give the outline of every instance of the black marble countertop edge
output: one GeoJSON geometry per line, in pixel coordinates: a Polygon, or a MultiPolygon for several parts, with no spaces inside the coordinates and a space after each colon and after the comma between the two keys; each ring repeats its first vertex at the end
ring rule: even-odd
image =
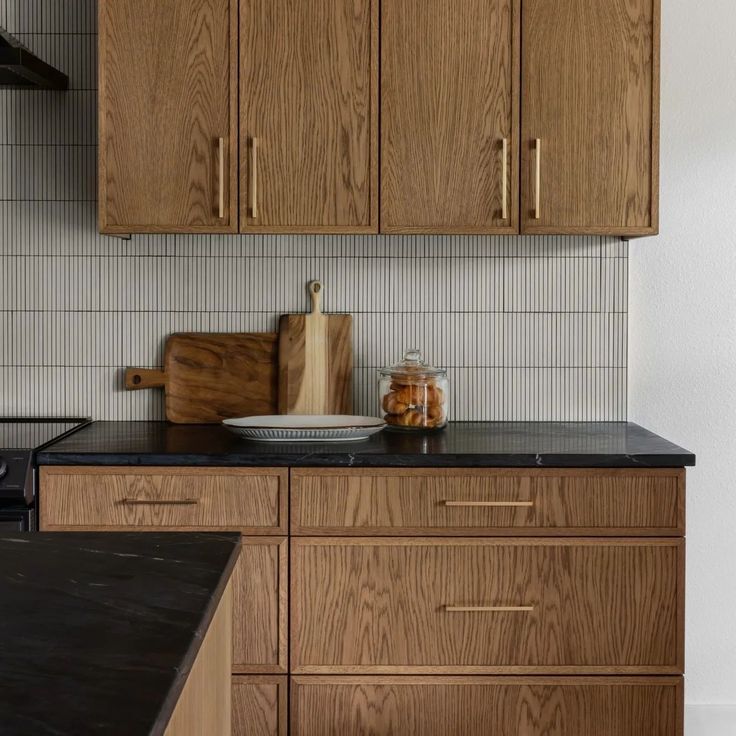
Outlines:
{"type": "Polygon", "coordinates": [[[202,616],[195,635],[164,701],[149,736],[164,736],[164,735],[202,645],[227,586],[231,580],[235,565],[241,552],[241,541],[233,545],[233,549],[226,566],[223,570],[219,581],[202,616]]]}

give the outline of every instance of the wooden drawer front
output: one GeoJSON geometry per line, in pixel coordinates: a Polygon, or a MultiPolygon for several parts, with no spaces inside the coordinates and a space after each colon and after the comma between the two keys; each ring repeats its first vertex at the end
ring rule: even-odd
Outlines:
{"type": "Polygon", "coordinates": [[[287,736],[287,676],[234,676],[232,680],[232,736],[287,736]]]}
{"type": "Polygon", "coordinates": [[[292,533],[306,535],[334,534],[339,535],[458,535],[550,534],[557,535],[676,536],[684,533],[684,470],[465,470],[461,469],[359,470],[321,470],[292,470],[292,533]]]}
{"type": "Polygon", "coordinates": [[[288,603],[288,540],[284,538],[265,537],[243,538],[240,557],[233,575],[234,598],[233,607],[234,622],[233,629],[233,671],[247,673],[286,673],[288,665],[287,637],[288,603]]]}
{"type": "Polygon", "coordinates": [[[42,468],[40,478],[40,522],[42,530],[64,530],[126,528],[188,530],[199,530],[210,528],[238,530],[248,534],[286,534],[288,471],[277,469],[168,468],[76,468],[42,468]]]}
{"type": "Polygon", "coordinates": [[[429,539],[368,539],[292,539],[291,579],[292,583],[291,660],[293,673],[536,673],[603,674],[607,673],[674,674],[682,673],[684,540],[635,540],[537,539],[531,540],[429,539]],[[465,607],[512,607],[524,610],[461,610],[465,607]]]}
{"type": "Polygon", "coordinates": [[[480,677],[450,678],[406,677],[402,678],[296,677],[291,682],[291,733],[295,736],[377,736],[392,734],[420,734],[424,736],[487,736],[491,735],[546,736],[682,736],[683,689],[681,678],[498,678],[480,677]]]}

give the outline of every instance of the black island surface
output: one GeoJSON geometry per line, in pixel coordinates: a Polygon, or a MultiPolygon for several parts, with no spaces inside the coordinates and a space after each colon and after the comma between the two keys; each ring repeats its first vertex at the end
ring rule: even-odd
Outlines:
{"type": "Polygon", "coordinates": [[[240,535],[236,533],[104,533],[0,534],[0,732],[5,736],[81,736],[88,734],[137,736],[164,732],[237,560],[240,535]]]}
{"type": "Polygon", "coordinates": [[[365,441],[336,443],[271,443],[243,440],[220,425],[179,425],[152,421],[114,422],[96,422],[47,448],[38,455],[38,464],[45,465],[190,466],[395,467],[679,467],[695,465],[695,455],[634,423],[622,422],[474,422],[452,423],[443,431],[426,433],[386,430],[365,441]]]}

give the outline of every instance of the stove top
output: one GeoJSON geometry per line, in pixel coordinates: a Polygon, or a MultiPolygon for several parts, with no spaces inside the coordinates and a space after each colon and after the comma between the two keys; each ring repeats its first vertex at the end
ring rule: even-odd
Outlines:
{"type": "Polygon", "coordinates": [[[31,505],[34,497],[34,466],[35,452],[48,444],[65,436],[90,423],[90,419],[54,417],[20,417],[6,418],[0,417],[0,505],[17,503],[31,505]]]}

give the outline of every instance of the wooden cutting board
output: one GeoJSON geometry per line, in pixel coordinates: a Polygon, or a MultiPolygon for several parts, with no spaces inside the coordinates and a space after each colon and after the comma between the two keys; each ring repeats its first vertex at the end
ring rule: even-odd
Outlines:
{"type": "Polygon", "coordinates": [[[281,317],[279,327],[279,414],[352,414],[352,381],[353,359],[352,334],[352,315],[324,315],[321,310],[322,283],[313,280],[308,287],[312,302],[312,314],[285,315],[281,317]]]}
{"type": "Polygon", "coordinates": [[[125,374],[125,388],[131,390],[164,387],[166,394],[166,417],[168,421],[184,424],[218,423],[227,418],[246,416],[276,414],[278,409],[278,336],[274,333],[177,333],[170,336],[166,343],[163,370],[127,368],[125,374]]]}

